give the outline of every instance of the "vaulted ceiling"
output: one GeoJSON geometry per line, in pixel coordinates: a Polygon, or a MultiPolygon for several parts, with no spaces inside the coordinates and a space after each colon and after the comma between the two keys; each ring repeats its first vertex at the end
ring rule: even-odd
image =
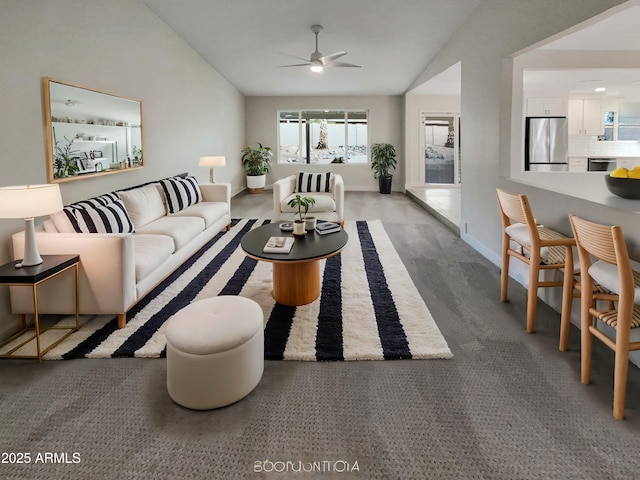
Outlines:
{"type": "Polygon", "coordinates": [[[431,60],[476,9],[481,0],[187,0],[178,2],[174,0],[144,0],[145,4],[196,51],[208,63],[247,96],[396,95],[403,94],[423,71],[431,60]],[[359,64],[363,68],[330,68],[315,74],[305,67],[283,68],[278,66],[301,62],[291,56],[308,58],[315,49],[315,37],[309,28],[317,23],[325,28],[319,35],[319,49],[324,55],[343,50],[349,52],[339,60],[359,64]]]}
{"type": "Polygon", "coordinates": [[[623,56],[629,64],[616,68],[595,68],[569,69],[565,68],[545,70],[541,69],[531,69],[525,73],[525,90],[531,94],[547,94],[588,96],[621,98],[636,101],[640,101],[640,69],[636,68],[637,62],[637,54],[640,50],[640,34],[637,29],[640,22],[640,1],[635,0],[584,22],[543,43],[537,48],[541,50],[588,51],[611,56],[611,52],[624,52],[623,56]],[[595,87],[604,88],[604,91],[596,91],[595,87]]]}

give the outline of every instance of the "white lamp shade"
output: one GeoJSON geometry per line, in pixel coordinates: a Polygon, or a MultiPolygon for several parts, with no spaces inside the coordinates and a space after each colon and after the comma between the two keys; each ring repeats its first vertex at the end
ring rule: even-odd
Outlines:
{"type": "Polygon", "coordinates": [[[0,188],[0,218],[11,219],[20,219],[32,218],[46,215],[57,212],[63,209],[63,204],[58,184],[45,184],[43,185],[30,185],[3,187],[0,188]]]}
{"type": "Polygon", "coordinates": [[[199,167],[207,167],[226,166],[226,156],[204,156],[199,158],[199,167]]]}

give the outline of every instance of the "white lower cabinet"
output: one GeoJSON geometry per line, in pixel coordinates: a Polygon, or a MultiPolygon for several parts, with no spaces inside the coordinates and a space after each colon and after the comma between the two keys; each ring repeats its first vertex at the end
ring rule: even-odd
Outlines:
{"type": "Polygon", "coordinates": [[[569,157],[569,172],[587,172],[588,168],[588,164],[587,157],[569,157]]]}

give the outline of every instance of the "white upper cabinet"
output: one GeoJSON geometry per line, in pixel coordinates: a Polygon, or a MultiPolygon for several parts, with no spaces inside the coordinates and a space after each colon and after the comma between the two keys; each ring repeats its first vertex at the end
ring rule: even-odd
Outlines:
{"type": "Polygon", "coordinates": [[[568,101],[568,125],[569,135],[585,135],[594,136],[603,135],[604,132],[602,106],[602,100],[598,99],[584,99],[570,98],[568,101]]]}
{"type": "Polygon", "coordinates": [[[527,100],[527,116],[532,117],[561,117],[567,115],[567,99],[559,97],[529,97],[527,100]]]}

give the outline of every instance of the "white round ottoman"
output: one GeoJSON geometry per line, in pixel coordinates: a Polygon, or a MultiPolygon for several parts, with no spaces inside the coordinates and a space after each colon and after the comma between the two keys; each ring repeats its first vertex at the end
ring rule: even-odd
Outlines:
{"type": "Polygon", "coordinates": [[[259,305],[250,299],[231,295],[215,297],[194,302],[173,315],[166,326],[167,354],[167,387],[170,397],[177,403],[188,408],[202,410],[217,408],[236,402],[250,393],[260,381],[264,367],[264,348],[263,313],[259,305]]]}

